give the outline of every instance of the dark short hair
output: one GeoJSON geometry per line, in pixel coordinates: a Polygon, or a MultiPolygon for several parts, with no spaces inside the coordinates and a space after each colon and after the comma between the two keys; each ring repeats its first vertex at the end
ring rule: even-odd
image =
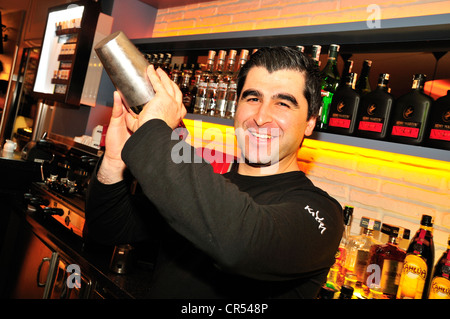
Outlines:
{"type": "Polygon", "coordinates": [[[313,60],[306,55],[295,49],[287,47],[272,47],[268,48],[261,48],[251,55],[248,61],[242,67],[239,72],[237,80],[237,95],[240,97],[249,70],[254,67],[264,67],[271,73],[275,71],[286,69],[289,70],[296,70],[304,74],[305,78],[305,86],[304,95],[308,103],[308,120],[312,117],[317,117],[321,104],[320,82],[319,69],[313,60]]]}

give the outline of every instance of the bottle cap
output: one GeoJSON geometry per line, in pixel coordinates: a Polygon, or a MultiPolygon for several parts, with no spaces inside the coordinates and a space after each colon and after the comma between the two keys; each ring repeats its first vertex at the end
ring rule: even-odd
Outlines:
{"type": "Polygon", "coordinates": [[[230,50],[229,53],[228,58],[229,60],[233,60],[233,62],[236,58],[237,52],[236,50],[230,50]]]}
{"type": "Polygon", "coordinates": [[[353,295],[354,289],[353,287],[347,285],[343,285],[341,288],[340,295],[339,299],[351,299],[352,295],[353,295]]]}
{"type": "Polygon", "coordinates": [[[420,223],[421,225],[430,227],[433,226],[432,217],[433,216],[426,215],[422,215],[422,218],[420,223]]]}
{"type": "Polygon", "coordinates": [[[320,289],[319,295],[321,299],[333,299],[335,292],[332,288],[324,286],[320,289]]]}
{"type": "Polygon", "coordinates": [[[224,50],[220,50],[219,52],[218,59],[221,60],[225,60],[226,58],[226,53],[228,53],[224,50]]]}
{"type": "Polygon", "coordinates": [[[390,74],[386,73],[382,73],[379,75],[378,84],[381,85],[387,86],[387,85],[389,81],[390,74]]]}
{"type": "Polygon", "coordinates": [[[208,60],[213,60],[215,59],[216,51],[210,50],[208,54],[208,60]]]}
{"type": "Polygon", "coordinates": [[[354,208],[354,207],[346,205],[344,208],[343,212],[344,218],[344,224],[347,226],[351,224],[351,220],[354,208]]]}
{"type": "Polygon", "coordinates": [[[299,45],[297,46],[296,47],[296,48],[298,51],[303,53],[305,48],[304,46],[299,45]]]}
{"type": "Polygon", "coordinates": [[[371,219],[373,218],[362,217],[361,219],[360,226],[368,229],[377,231],[380,230],[381,226],[381,222],[379,220],[371,219]]]}

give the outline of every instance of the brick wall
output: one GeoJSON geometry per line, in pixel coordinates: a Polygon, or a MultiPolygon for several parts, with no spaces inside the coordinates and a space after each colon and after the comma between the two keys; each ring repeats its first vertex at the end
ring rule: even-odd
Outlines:
{"type": "Polygon", "coordinates": [[[401,0],[397,1],[389,0],[282,0],[217,0],[213,1],[159,10],[153,31],[153,37],[159,37],[207,33],[254,30],[273,28],[302,26],[359,21],[366,21],[375,11],[367,10],[369,5],[375,4],[379,7],[380,18],[385,19],[450,13],[450,0],[401,0]]]}

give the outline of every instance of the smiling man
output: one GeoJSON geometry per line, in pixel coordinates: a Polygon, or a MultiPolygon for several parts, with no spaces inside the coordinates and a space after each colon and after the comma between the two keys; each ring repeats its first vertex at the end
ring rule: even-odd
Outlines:
{"type": "Polygon", "coordinates": [[[148,75],[156,94],[137,117],[129,115],[116,92],[110,125],[107,133],[105,154],[96,174],[92,178],[87,196],[85,239],[103,244],[134,243],[150,238],[161,240],[161,244],[148,297],[161,298],[315,298],[332,264],[343,230],[342,209],[338,202],[313,184],[297,166],[297,153],[304,138],[312,133],[320,103],[320,93],[318,71],[312,60],[296,50],[282,47],[261,49],[254,53],[240,71],[237,88],[239,98],[235,121],[237,139],[245,160],[237,163],[229,173],[223,175],[215,174],[208,163],[196,159],[189,162],[175,163],[171,160],[171,150],[179,142],[171,139],[172,132],[185,114],[180,90],[163,71],[149,68],[148,75]],[[142,194],[131,195],[126,172],[130,172],[142,188],[142,194]]]}

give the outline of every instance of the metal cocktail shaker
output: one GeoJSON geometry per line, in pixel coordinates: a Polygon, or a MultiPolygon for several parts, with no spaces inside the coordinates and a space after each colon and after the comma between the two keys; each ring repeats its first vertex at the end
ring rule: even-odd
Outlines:
{"type": "Polygon", "coordinates": [[[154,90],[146,74],[149,64],[144,56],[126,36],[121,30],[108,36],[102,40],[95,46],[95,50],[103,66],[121,97],[125,106],[135,114],[139,114],[147,102],[153,98],[155,94],[154,90]]]}

